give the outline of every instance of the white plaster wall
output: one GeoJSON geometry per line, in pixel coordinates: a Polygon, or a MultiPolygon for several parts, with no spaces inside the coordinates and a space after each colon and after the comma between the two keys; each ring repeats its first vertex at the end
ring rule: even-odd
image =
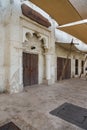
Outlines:
{"type": "Polygon", "coordinates": [[[4,62],[4,57],[3,59],[4,55],[4,45],[5,39],[4,41],[5,33],[5,29],[1,24],[0,29],[0,66],[2,66],[4,62]]]}
{"type": "Polygon", "coordinates": [[[22,81],[22,75],[21,77],[22,73],[21,74],[22,66],[21,68],[20,63],[22,63],[22,52],[20,46],[20,44],[22,44],[21,38],[21,34],[20,29],[21,31],[20,21],[21,7],[19,1],[17,2],[18,1],[14,1],[14,3],[12,5],[11,17],[9,25],[10,35],[9,41],[10,47],[10,54],[9,58],[10,56],[9,63],[9,84],[8,91],[11,93],[16,93],[23,90],[22,81]]]}
{"type": "MultiPolygon", "coordinates": [[[[22,15],[21,10],[21,4],[18,0],[18,3],[17,0],[12,2],[11,5],[9,2],[11,1],[7,0],[8,1],[4,0],[6,1],[1,1],[0,6],[2,3],[3,8],[7,10],[8,10],[7,13],[9,15],[6,15],[6,11],[5,10],[6,20],[4,16],[4,18],[2,23],[0,23],[0,33],[1,31],[0,40],[0,46],[1,44],[0,53],[0,91],[8,90],[11,93],[15,93],[23,90],[23,71],[22,58],[22,54],[24,50],[23,47],[23,43],[25,39],[25,37],[24,36],[27,29],[28,30],[34,32],[38,32],[46,41],[45,46],[45,48],[46,46],[48,51],[44,54],[42,53],[42,49],[40,48],[39,47],[40,51],[32,52],[30,50],[26,50],[30,53],[35,53],[39,55],[39,83],[42,83],[44,79],[45,78],[46,78],[46,71],[44,58],[46,54],[48,55],[49,53],[50,57],[50,81],[53,82],[55,81],[55,58],[54,60],[55,54],[55,48],[54,29],[52,28],[47,29],[47,28],[42,26],[31,20],[22,15]],[[10,13],[9,11],[10,8],[10,13]],[[23,28],[26,28],[26,30],[25,29],[23,28]]],[[[33,41],[34,45],[36,41],[33,41]]],[[[38,43],[40,43],[39,41],[38,43]]]]}
{"type": "Polygon", "coordinates": [[[56,50],[55,43],[55,27],[56,29],[55,25],[55,21],[52,21],[51,25],[52,23],[52,26],[50,28],[51,33],[50,34],[50,39],[49,44],[50,42],[50,47],[49,52],[50,50],[50,58],[51,56],[50,60],[51,59],[50,63],[51,63],[50,69],[51,77],[51,82],[52,84],[55,83],[56,79],[56,57],[55,52],[56,54],[55,48],[56,50]]]}
{"type": "Polygon", "coordinates": [[[75,76],[75,60],[72,55],[71,66],[71,77],[74,78],[75,76]]]}
{"type": "Polygon", "coordinates": [[[17,47],[20,40],[19,31],[20,23],[19,25],[20,20],[19,19],[21,12],[20,0],[0,0],[0,33],[1,31],[0,40],[1,47],[0,50],[0,78],[1,80],[0,85],[0,89],[1,87],[0,91],[10,90],[11,88],[10,84],[11,84],[12,81],[11,81],[13,73],[15,70],[14,68],[19,66],[16,66],[18,65],[16,59],[17,61],[17,54],[18,52],[15,53],[14,45],[12,44],[17,44],[17,47]],[[13,67],[15,64],[17,65],[14,67],[13,67]],[[14,62],[13,60],[14,58],[14,62]]]}
{"type": "Polygon", "coordinates": [[[0,26],[0,91],[3,92],[1,91],[6,91],[7,87],[8,89],[9,75],[9,60],[10,56],[9,58],[10,52],[9,37],[10,34],[9,29],[9,25],[4,26],[2,23],[0,26]]]}
{"type": "MultiPolygon", "coordinates": [[[[62,57],[66,58],[68,53],[69,53],[69,52],[57,44],[56,45],[56,56],[62,57]]],[[[61,42],[61,44],[62,44],[62,43],[61,42]]]]}
{"type": "Polygon", "coordinates": [[[22,77],[21,75],[22,73],[21,74],[22,66],[20,66],[20,63],[22,63],[22,52],[20,46],[21,43],[22,45],[22,42],[20,38],[20,26],[17,22],[17,25],[11,23],[10,26],[10,74],[9,83],[10,81],[9,85],[10,83],[10,88],[9,88],[11,93],[16,92],[14,93],[21,91],[22,91],[23,88],[22,83],[22,77]]]}
{"type": "Polygon", "coordinates": [[[38,77],[39,81],[39,84],[44,83],[45,75],[45,61],[44,57],[45,59],[44,55],[40,54],[39,55],[39,65],[38,63],[39,68],[37,69],[39,69],[39,73],[38,77]]]}
{"type": "Polygon", "coordinates": [[[5,35],[5,29],[2,24],[1,26],[0,24],[0,92],[4,91],[5,89],[5,73],[4,60],[4,55],[5,41],[4,39],[5,35]]]}
{"type": "Polygon", "coordinates": [[[21,81],[20,76],[20,68],[21,70],[20,65],[20,56],[19,49],[18,49],[11,45],[11,51],[10,56],[11,54],[10,59],[10,80],[9,78],[10,84],[10,89],[11,93],[16,92],[14,93],[21,91],[22,91],[22,82],[19,81],[21,81]]]}
{"type": "Polygon", "coordinates": [[[4,9],[5,8],[9,5],[10,5],[10,0],[0,0],[0,7],[1,5],[4,9]]]}

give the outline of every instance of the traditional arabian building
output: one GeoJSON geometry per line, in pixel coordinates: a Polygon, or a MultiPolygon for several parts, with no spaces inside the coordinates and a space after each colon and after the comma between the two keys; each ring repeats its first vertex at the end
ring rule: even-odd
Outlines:
{"type": "Polygon", "coordinates": [[[69,60],[68,69],[65,73],[63,68],[65,61],[67,58],[67,53],[69,50],[69,48],[61,46],[62,44],[63,43],[58,43],[55,38],[55,29],[54,20],[52,20],[48,15],[49,19],[45,17],[44,16],[42,11],[42,14],[37,11],[36,10],[36,6],[29,2],[24,2],[20,0],[1,0],[0,3],[0,29],[1,33],[0,38],[0,86],[0,92],[9,91],[7,92],[13,93],[20,92],[22,91],[24,87],[36,84],[40,84],[44,83],[49,85],[54,83],[61,78],[62,70],[63,70],[62,80],[63,79],[65,79],[73,77],[79,76],[80,72],[84,73],[84,56],[85,54],[78,52],[80,51],[75,50],[69,55],[68,60],[69,60]]]}

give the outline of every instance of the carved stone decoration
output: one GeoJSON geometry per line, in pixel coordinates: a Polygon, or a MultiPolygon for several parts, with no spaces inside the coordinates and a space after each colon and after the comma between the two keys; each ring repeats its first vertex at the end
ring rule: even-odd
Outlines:
{"type": "Polygon", "coordinates": [[[31,37],[33,37],[33,35],[34,31],[30,30],[26,29],[28,28],[23,28],[23,43],[24,43],[28,42],[31,37]]]}
{"type": "Polygon", "coordinates": [[[48,38],[45,36],[39,34],[39,40],[42,41],[42,46],[46,51],[48,48],[48,38]]]}
{"type": "Polygon", "coordinates": [[[23,40],[24,38],[22,45],[23,50],[29,52],[33,52],[34,54],[34,52],[38,53],[42,53],[43,52],[44,53],[48,53],[48,49],[49,51],[48,46],[48,37],[44,35],[39,33],[39,32],[26,29],[25,27],[24,29],[23,38],[24,36],[23,40]]]}
{"type": "Polygon", "coordinates": [[[47,42],[48,44],[47,39],[46,37],[41,38],[43,39],[44,44],[44,48],[47,49],[48,49],[48,45],[47,42]]]}
{"type": "Polygon", "coordinates": [[[27,33],[25,35],[27,40],[29,40],[32,36],[33,38],[33,34],[29,32],[25,32],[27,33]]]}

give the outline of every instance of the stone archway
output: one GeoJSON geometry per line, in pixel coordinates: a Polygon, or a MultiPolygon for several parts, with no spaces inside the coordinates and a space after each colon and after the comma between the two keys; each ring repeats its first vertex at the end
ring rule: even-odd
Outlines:
{"type": "Polygon", "coordinates": [[[36,84],[39,83],[40,84],[40,83],[43,83],[46,78],[45,74],[46,75],[46,65],[45,65],[45,51],[46,51],[46,41],[44,37],[40,36],[41,35],[35,32],[32,33],[31,32],[27,32],[25,33],[25,37],[26,38],[25,41],[23,42],[23,83],[25,87],[26,85],[32,85],[32,84],[36,84]],[[36,65],[38,67],[35,69],[36,70],[36,74],[34,70],[32,70],[32,66],[35,68],[35,66],[34,65],[36,65]],[[33,62],[31,57],[34,57],[35,55],[36,58],[34,62],[33,62]],[[31,66],[31,63],[32,63],[32,66],[31,66]],[[25,70],[26,70],[26,73],[25,73],[25,70]],[[28,57],[28,59],[26,59],[28,57]],[[29,72],[28,74],[27,72],[29,72]],[[33,83],[32,83],[33,80],[33,83]],[[29,60],[29,59],[31,59],[29,60]],[[36,63],[35,62],[36,61],[36,63]],[[27,66],[26,65],[27,64],[27,66]],[[32,73],[34,73],[32,74],[32,73]],[[24,75],[26,75],[24,76],[24,75]],[[26,77],[26,76],[28,76],[26,77]],[[32,78],[32,77],[34,77],[32,78]],[[36,78],[36,77],[38,77],[36,78]],[[30,79],[32,79],[30,80],[30,79]],[[25,55],[26,55],[26,56],[25,55]],[[25,57],[25,58],[24,57],[25,57]],[[37,59],[37,60],[36,60],[37,59]],[[24,63],[25,63],[25,64],[24,63]],[[32,76],[32,77],[31,77],[32,76]]]}

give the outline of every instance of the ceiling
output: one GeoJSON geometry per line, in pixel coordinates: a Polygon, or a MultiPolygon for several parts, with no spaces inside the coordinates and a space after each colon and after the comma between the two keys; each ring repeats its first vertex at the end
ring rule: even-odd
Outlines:
{"type": "Polygon", "coordinates": [[[59,29],[64,31],[76,37],[87,44],[87,37],[86,39],[87,35],[86,37],[87,31],[87,26],[86,22],[85,24],[83,23],[78,25],[77,23],[77,25],[62,27],[60,28],[61,25],[63,25],[74,22],[79,21],[86,19],[87,19],[87,0],[29,0],[32,2],[36,5],[38,6],[46,12],[54,19],[58,22],[59,26],[59,29]]]}

